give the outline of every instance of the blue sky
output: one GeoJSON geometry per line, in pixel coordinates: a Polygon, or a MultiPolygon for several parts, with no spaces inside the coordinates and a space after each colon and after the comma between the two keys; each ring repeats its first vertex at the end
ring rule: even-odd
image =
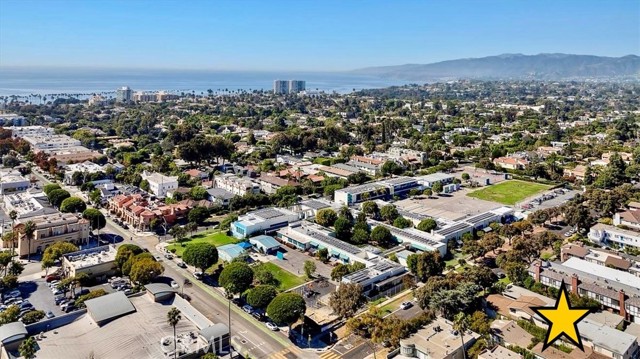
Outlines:
{"type": "Polygon", "coordinates": [[[274,1],[122,0],[0,0],[0,66],[65,66],[250,70],[346,70],[370,66],[433,62],[451,59],[513,53],[531,54],[556,52],[616,56],[640,53],[640,1],[543,0],[411,1],[317,0],[274,1]]]}

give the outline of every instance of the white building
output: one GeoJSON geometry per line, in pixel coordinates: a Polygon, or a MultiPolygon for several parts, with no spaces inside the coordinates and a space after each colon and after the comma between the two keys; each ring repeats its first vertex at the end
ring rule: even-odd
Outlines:
{"type": "Polygon", "coordinates": [[[239,217],[238,220],[231,224],[231,230],[234,237],[239,238],[246,238],[251,236],[254,234],[265,234],[272,233],[279,229],[287,226],[292,222],[298,221],[300,217],[299,214],[287,209],[279,208],[266,208],[254,211],[253,211],[239,217]]]}
{"type": "Polygon", "coordinates": [[[7,128],[12,131],[13,138],[14,137],[22,138],[28,136],[50,136],[54,135],[54,129],[49,127],[39,126],[13,126],[7,128]]]}
{"type": "Polygon", "coordinates": [[[427,152],[398,147],[390,147],[387,151],[387,155],[391,158],[399,160],[404,159],[409,159],[413,158],[417,160],[422,165],[428,158],[427,152]]]}
{"type": "Polygon", "coordinates": [[[66,135],[35,135],[31,136],[24,136],[23,139],[30,144],[34,152],[39,152],[43,151],[46,152],[55,151],[74,148],[81,147],[81,141],[75,139],[66,135]]]}
{"type": "Polygon", "coordinates": [[[30,194],[26,192],[21,193],[16,193],[4,196],[4,209],[7,214],[15,210],[18,219],[58,212],[54,209],[50,208],[46,208],[35,198],[30,194]]]}
{"type": "Polygon", "coordinates": [[[288,82],[288,93],[298,93],[306,90],[306,82],[301,80],[291,80],[289,81],[288,82]]]}
{"type": "Polygon", "coordinates": [[[260,193],[260,185],[254,182],[247,178],[239,177],[234,174],[223,174],[215,176],[214,181],[214,187],[217,188],[223,189],[235,195],[242,196],[249,194],[256,194],[260,193]]]}
{"type": "Polygon", "coordinates": [[[0,195],[4,195],[13,193],[26,191],[30,187],[30,183],[28,179],[21,175],[18,171],[11,170],[9,171],[0,171],[0,195]]]}
{"type": "Polygon", "coordinates": [[[133,99],[133,92],[130,87],[125,86],[120,88],[116,90],[116,102],[131,102],[133,99]]]}
{"type": "Polygon", "coordinates": [[[577,323],[578,330],[584,346],[590,348],[595,352],[608,358],[623,359],[635,359],[640,357],[640,348],[638,345],[638,338],[635,336],[599,323],[593,321],[588,318],[577,323]]]}
{"type": "Polygon", "coordinates": [[[67,165],[66,168],[64,180],[65,184],[69,185],[73,184],[73,175],[75,172],[79,172],[83,174],[91,174],[100,172],[104,170],[103,166],[94,163],[89,161],[85,161],[85,162],[67,165]]]}
{"type": "Polygon", "coordinates": [[[273,86],[273,90],[274,94],[284,94],[288,93],[288,82],[284,80],[275,80],[273,86]]]}
{"type": "Polygon", "coordinates": [[[614,243],[623,248],[626,246],[632,246],[630,247],[640,248],[640,232],[622,229],[614,226],[599,223],[591,227],[588,237],[589,240],[600,245],[607,245],[610,243],[614,243]]]}
{"type": "Polygon", "coordinates": [[[409,358],[432,359],[464,359],[464,351],[469,349],[481,335],[469,330],[463,335],[464,343],[464,347],[460,335],[453,328],[453,323],[443,318],[439,317],[432,322],[409,337],[400,341],[400,350],[398,354],[395,358],[402,359],[409,358]]]}
{"type": "Polygon", "coordinates": [[[159,173],[149,173],[145,171],[142,174],[143,180],[147,180],[149,184],[149,190],[159,198],[165,198],[167,195],[167,193],[178,188],[178,176],[166,176],[159,173]]]}
{"type": "Polygon", "coordinates": [[[436,234],[424,232],[413,228],[402,229],[380,222],[369,220],[369,223],[373,229],[378,226],[382,226],[388,229],[396,240],[401,243],[405,243],[409,244],[414,248],[423,251],[435,251],[440,253],[441,257],[445,257],[447,250],[447,245],[444,237],[436,234]]]}
{"type": "Polygon", "coordinates": [[[372,259],[373,265],[366,268],[347,275],[342,278],[341,282],[347,284],[359,284],[362,288],[363,294],[370,299],[373,299],[388,294],[392,295],[403,289],[403,278],[407,273],[407,269],[402,265],[392,261],[382,258],[372,259]]]}

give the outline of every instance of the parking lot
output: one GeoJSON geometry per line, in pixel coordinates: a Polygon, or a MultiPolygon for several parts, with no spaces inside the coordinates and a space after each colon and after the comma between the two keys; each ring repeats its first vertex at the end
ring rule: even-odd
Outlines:
{"type": "Polygon", "coordinates": [[[399,201],[395,203],[398,208],[410,212],[420,214],[436,218],[443,218],[451,220],[457,220],[465,217],[469,215],[474,215],[494,209],[500,206],[501,204],[470,197],[465,194],[476,189],[468,189],[464,188],[459,191],[447,195],[435,196],[428,198],[424,196],[415,197],[399,201]]]}
{"type": "Polygon", "coordinates": [[[575,190],[567,190],[565,189],[561,190],[557,190],[548,191],[544,193],[538,195],[516,204],[516,207],[524,209],[528,211],[537,211],[535,210],[550,208],[559,206],[575,197],[579,192],[575,190]]]}

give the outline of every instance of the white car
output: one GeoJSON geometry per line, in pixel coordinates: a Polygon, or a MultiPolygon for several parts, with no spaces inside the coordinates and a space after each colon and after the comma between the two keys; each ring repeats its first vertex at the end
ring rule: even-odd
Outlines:
{"type": "Polygon", "coordinates": [[[270,322],[266,322],[266,324],[267,328],[273,331],[277,331],[279,330],[278,326],[274,324],[275,323],[268,321],[270,322]]]}
{"type": "Polygon", "coordinates": [[[179,288],[179,286],[177,282],[175,281],[171,281],[170,285],[171,285],[172,288],[179,288]]]}
{"type": "Polygon", "coordinates": [[[401,309],[406,310],[412,307],[414,305],[411,302],[407,301],[403,302],[402,302],[400,306],[401,309]]]}

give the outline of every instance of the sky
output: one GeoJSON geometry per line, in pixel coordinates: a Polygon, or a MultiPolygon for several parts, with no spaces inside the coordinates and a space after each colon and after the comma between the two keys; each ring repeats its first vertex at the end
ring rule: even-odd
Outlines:
{"type": "Polygon", "coordinates": [[[609,56],[640,54],[640,1],[636,0],[531,0],[434,1],[428,0],[369,0],[295,0],[291,1],[263,0],[205,0],[0,0],[0,66],[46,66],[175,69],[340,71],[372,66],[397,65],[411,63],[427,63],[460,58],[479,57],[510,53],[534,54],[555,52],[609,56]]]}

